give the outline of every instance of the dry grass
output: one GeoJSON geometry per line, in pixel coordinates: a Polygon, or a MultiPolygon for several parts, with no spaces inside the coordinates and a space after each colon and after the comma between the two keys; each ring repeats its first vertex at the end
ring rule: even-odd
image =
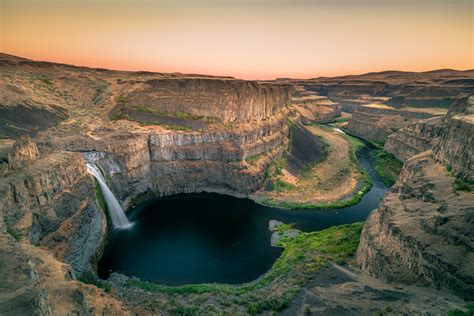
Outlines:
{"type": "Polygon", "coordinates": [[[270,200],[274,202],[283,201],[288,201],[298,204],[313,204],[317,205],[343,199],[351,196],[357,190],[361,173],[358,166],[351,158],[352,149],[353,144],[343,135],[327,128],[315,126],[309,126],[308,129],[314,134],[322,138],[328,145],[328,153],[326,159],[319,163],[308,166],[304,169],[299,177],[290,179],[286,176],[288,173],[284,167],[277,173],[272,174],[270,177],[274,183],[279,183],[283,182],[288,183],[288,186],[278,186],[279,190],[275,190],[257,193],[257,200],[261,201],[266,200],[270,200]]]}

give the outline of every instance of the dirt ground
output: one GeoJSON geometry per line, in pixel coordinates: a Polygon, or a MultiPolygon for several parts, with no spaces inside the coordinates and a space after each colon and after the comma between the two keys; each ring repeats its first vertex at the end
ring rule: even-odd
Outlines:
{"type": "Polygon", "coordinates": [[[275,189],[271,191],[262,191],[258,193],[258,197],[264,199],[270,199],[276,201],[288,201],[296,203],[314,203],[316,204],[335,201],[351,195],[358,188],[358,179],[360,172],[350,158],[351,148],[351,144],[343,135],[328,128],[315,126],[306,126],[307,130],[319,137],[327,144],[326,148],[327,152],[326,157],[323,161],[316,163],[312,166],[304,168],[296,178],[288,176],[289,171],[287,165],[281,170],[281,174],[272,176],[272,182],[282,181],[291,185],[286,186],[281,190],[275,189]]]}

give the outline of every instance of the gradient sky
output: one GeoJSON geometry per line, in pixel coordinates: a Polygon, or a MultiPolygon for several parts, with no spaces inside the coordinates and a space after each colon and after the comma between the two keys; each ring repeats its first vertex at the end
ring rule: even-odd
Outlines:
{"type": "Polygon", "coordinates": [[[278,77],[296,77],[303,78],[352,74],[393,69],[419,71],[443,68],[474,69],[474,0],[224,0],[49,0],[0,0],[0,51],[32,59],[125,70],[140,70],[227,75],[248,79],[272,79],[278,77]]]}

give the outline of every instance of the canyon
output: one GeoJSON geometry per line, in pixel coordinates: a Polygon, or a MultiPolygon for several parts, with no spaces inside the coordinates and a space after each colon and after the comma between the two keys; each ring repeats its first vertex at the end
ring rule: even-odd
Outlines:
{"type": "Polygon", "coordinates": [[[473,191],[474,71],[463,72],[447,70],[423,73],[386,72],[336,78],[280,79],[273,81],[247,81],[229,77],[117,71],[34,61],[0,53],[0,244],[0,275],[4,282],[0,289],[0,314],[89,315],[217,313],[224,309],[237,314],[279,312],[290,314],[352,312],[356,314],[374,313],[390,304],[404,313],[441,312],[462,308],[474,299],[474,196],[473,191]],[[275,229],[285,237],[279,244],[285,251],[271,269],[256,280],[241,285],[209,284],[170,288],[114,272],[106,281],[98,278],[97,267],[112,228],[100,188],[87,171],[85,156],[92,154],[109,187],[123,208],[128,211],[145,201],[174,195],[204,192],[225,194],[283,208],[313,208],[349,206],[360,201],[371,187],[356,155],[362,146],[371,146],[404,162],[395,182],[363,225],[355,223],[336,230],[298,233],[282,224],[275,229]],[[321,243],[343,242],[346,235],[350,237],[350,252],[326,253],[321,243]],[[288,253],[300,251],[306,250],[295,261],[288,253]],[[362,138],[367,144],[353,139],[348,134],[362,138]],[[347,299],[355,294],[359,301],[347,299]]]}

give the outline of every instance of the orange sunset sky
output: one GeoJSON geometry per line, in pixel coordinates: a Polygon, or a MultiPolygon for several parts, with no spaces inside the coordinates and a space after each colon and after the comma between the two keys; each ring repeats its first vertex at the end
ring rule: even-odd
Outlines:
{"type": "Polygon", "coordinates": [[[474,69],[474,0],[468,0],[276,0],[154,0],[83,0],[79,1],[0,0],[0,51],[26,58],[116,69],[227,75],[248,79],[271,79],[279,77],[296,77],[303,78],[352,74],[393,69],[419,71],[443,68],[474,69]]]}

